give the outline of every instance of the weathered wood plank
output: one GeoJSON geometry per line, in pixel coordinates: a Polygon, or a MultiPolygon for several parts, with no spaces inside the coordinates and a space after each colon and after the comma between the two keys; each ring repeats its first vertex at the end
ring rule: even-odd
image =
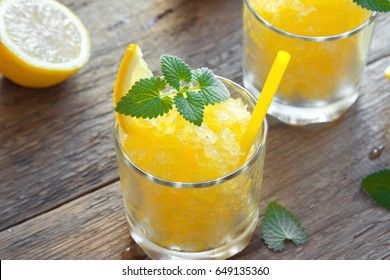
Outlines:
{"type": "Polygon", "coordinates": [[[386,14],[382,14],[384,13],[378,15],[377,21],[373,38],[368,59],[368,63],[381,59],[390,55],[390,51],[388,47],[390,42],[390,35],[388,31],[387,33],[388,27],[389,22],[390,24],[390,17],[386,14]]]}
{"type": "Polygon", "coordinates": [[[84,196],[47,213],[39,216],[17,226],[9,228],[1,233],[0,251],[1,259],[9,258],[24,259],[34,258],[41,259],[72,259],[87,258],[98,259],[101,255],[104,258],[114,258],[120,256],[121,250],[125,249],[130,240],[124,214],[119,184],[115,183],[88,195],[84,196]],[[30,233],[26,235],[26,225],[30,233]],[[106,242],[108,238],[111,242],[106,242]]]}
{"type": "MultiPolygon", "coordinates": [[[[312,228],[309,232],[309,241],[303,246],[296,246],[291,243],[286,244],[285,250],[280,253],[276,253],[266,248],[261,239],[261,230],[258,228],[249,246],[238,255],[233,258],[238,259],[376,259],[390,259],[390,231],[388,226],[390,222],[390,216],[387,211],[376,207],[371,207],[363,211],[332,223],[328,223],[330,219],[323,220],[324,227],[316,231],[312,228]]],[[[310,221],[314,222],[315,216],[311,216],[310,221]]],[[[327,212],[328,215],[332,213],[327,212]]]]}

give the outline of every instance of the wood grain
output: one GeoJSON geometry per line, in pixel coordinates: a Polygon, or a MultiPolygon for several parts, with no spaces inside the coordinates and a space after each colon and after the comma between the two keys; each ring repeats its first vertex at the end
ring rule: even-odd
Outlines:
{"type": "MultiPolygon", "coordinates": [[[[163,52],[181,56],[193,67],[206,65],[222,76],[241,82],[242,37],[241,32],[241,1],[231,0],[174,0],[82,1],[69,0],[64,2],[81,17],[90,31],[93,44],[92,58],[87,67],[62,84],[45,90],[33,90],[19,87],[4,79],[0,80],[0,231],[0,259],[99,259],[146,258],[128,235],[118,183],[116,162],[111,136],[111,125],[113,117],[111,95],[117,69],[126,45],[131,42],[139,43],[152,70],[157,71],[158,58],[163,52]]],[[[271,200],[278,200],[298,216],[309,232],[310,241],[300,248],[288,243],[284,253],[276,254],[266,249],[260,239],[259,227],[249,247],[235,258],[245,259],[390,259],[390,213],[374,205],[361,190],[360,181],[367,173],[390,166],[390,84],[383,74],[385,67],[390,64],[390,31],[390,16],[380,15],[369,57],[369,62],[361,87],[361,96],[345,116],[333,123],[303,127],[290,127],[269,118],[270,124],[261,209],[271,200]],[[386,146],[381,156],[374,160],[367,159],[370,149],[380,145],[386,146]]]]}
{"type": "Polygon", "coordinates": [[[123,250],[129,245],[134,243],[130,239],[123,209],[122,201],[119,184],[115,183],[88,195],[84,196],[45,214],[39,216],[17,226],[8,229],[0,233],[1,237],[0,251],[1,259],[27,259],[31,258],[44,259],[81,259],[85,258],[94,259],[98,259],[104,255],[104,258],[118,258],[123,250]],[[28,226],[30,234],[26,235],[26,230],[28,226]],[[111,242],[106,242],[108,238],[111,242]]]}

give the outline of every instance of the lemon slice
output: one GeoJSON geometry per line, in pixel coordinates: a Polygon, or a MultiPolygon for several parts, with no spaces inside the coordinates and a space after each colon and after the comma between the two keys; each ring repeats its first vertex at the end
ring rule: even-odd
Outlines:
{"type": "Polygon", "coordinates": [[[0,72],[6,77],[16,83],[28,87],[40,88],[51,86],[63,81],[87,63],[90,56],[91,45],[89,35],[84,25],[73,12],[59,2],[52,0],[1,0],[0,5],[0,72]]]}
{"type": "MultiPolygon", "coordinates": [[[[135,44],[130,44],[127,49],[122,60],[120,65],[115,83],[113,99],[115,107],[122,97],[122,96],[126,95],[128,91],[133,85],[137,81],[142,78],[149,77],[153,75],[149,69],[146,63],[142,57],[142,53],[140,47],[135,44]]],[[[131,126],[131,117],[129,117],[116,113],[116,117],[119,126],[124,133],[129,134],[131,126]]]]}
{"type": "Polygon", "coordinates": [[[390,80],[390,64],[385,70],[385,74],[388,79],[390,80]]]}

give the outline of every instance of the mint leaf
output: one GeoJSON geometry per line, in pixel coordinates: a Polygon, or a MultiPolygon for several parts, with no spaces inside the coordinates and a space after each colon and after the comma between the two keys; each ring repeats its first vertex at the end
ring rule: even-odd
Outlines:
{"type": "Polygon", "coordinates": [[[144,78],[136,82],[130,90],[127,95],[122,97],[120,101],[116,104],[115,111],[121,114],[134,117],[153,118],[163,115],[173,108],[173,102],[180,114],[188,121],[198,126],[202,125],[204,114],[205,106],[210,104],[213,105],[229,98],[229,92],[225,86],[213,73],[209,68],[202,68],[192,71],[184,61],[177,57],[170,55],[162,55],[160,58],[161,66],[164,77],[158,77],[144,78]],[[172,86],[167,88],[167,83],[172,86]]]}
{"type": "Polygon", "coordinates": [[[163,74],[168,84],[177,90],[180,90],[181,82],[187,82],[187,83],[191,82],[192,76],[191,70],[187,64],[181,59],[177,57],[170,55],[163,55],[160,57],[161,69],[163,74]]]}
{"type": "Polygon", "coordinates": [[[369,10],[381,12],[389,12],[390,10],[390,0],[354,0],[352,1],[364,8],[369,10]]]}
{"type": "Polygon", "coordinates": [[[211,70],[203,66],[202,68],[192,71],[193,77],[193,81],[198,83],[198,87],[203,97],[204,103],[206,105],[210,104],[213,105],[222,101],[227,100],[230,96],[229,92],[223,83],[215,76],[211,70]]]}
{"type": "Polygon", "coordinates": [[[160,92],[166,88],[166,83],[164,79],[159,77],[153,77],[149,78],[144,78],[137,81],[129,91],[127,95],[122,97],[120,101],[117,104],[115,110],[119,113],[123,114],[127,116],[147,118],[155,118],[163,115],[169,111],[173,106],[173,102],[171,98],[167,96],[162,97],[161,99],[160,92]]]}
{"type": "Polygon", "coordinates": [[[264,213],[262,223],[262,237],[266,245],[271,249],[275,251],[282,251],[284,248],[284,240],[291,240],[294,244],[299,245],[304,243],[308,239],[307,234],[305,230],[297,218],[285,208],[275,201],[271,201],[267,206],[264,213]]]}
{"type": "Polygon", "coordinates": [[[189,91],[186,93],[186,97],[180,93],[176,95],[173,99],[176,107],[178,111],[185,119],[194,124],[200,127],[203,121],[204,108],[204,104],[203,99],[199,92],[189,91]]]}
{"type": "Polygon", "coordinates": [[[390,169],[385,169],[380,171],[373,173],[364,178],[361,183],[363,188],[374,202],[383,207],[390,210],[390,169]]]}

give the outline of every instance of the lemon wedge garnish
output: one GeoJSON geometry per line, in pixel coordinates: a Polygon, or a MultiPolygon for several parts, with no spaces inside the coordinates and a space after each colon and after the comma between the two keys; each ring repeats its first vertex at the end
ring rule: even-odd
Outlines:
{"type": "Polygon", "coordinates": [[[74,13],[65,6],[54,0],[1,0],[0,5],[0,72],[6,77],[16,83],[28,87],[42,88],[54,85],[66,79],[87,63],[90,56],[91,46],[89,35],[84,25],[74,13]]]}
{"type": "MultiPolygon", "coordinates": [[[[115,107],[122,97],[126,95],[135,82],[142,78],[151,77],[153,74],[149,69],[146,63],[142,57],[142,53],[140,47],[135,44],[130,44],[127,49],[122,60],[120,65],[115,83],[113,99],[115,107]]],[[[124,133],[129,134],[131,122],[131,117],[128,117],[121,114],[116,113],[116,118],[119,126],[124,133]]]]}

